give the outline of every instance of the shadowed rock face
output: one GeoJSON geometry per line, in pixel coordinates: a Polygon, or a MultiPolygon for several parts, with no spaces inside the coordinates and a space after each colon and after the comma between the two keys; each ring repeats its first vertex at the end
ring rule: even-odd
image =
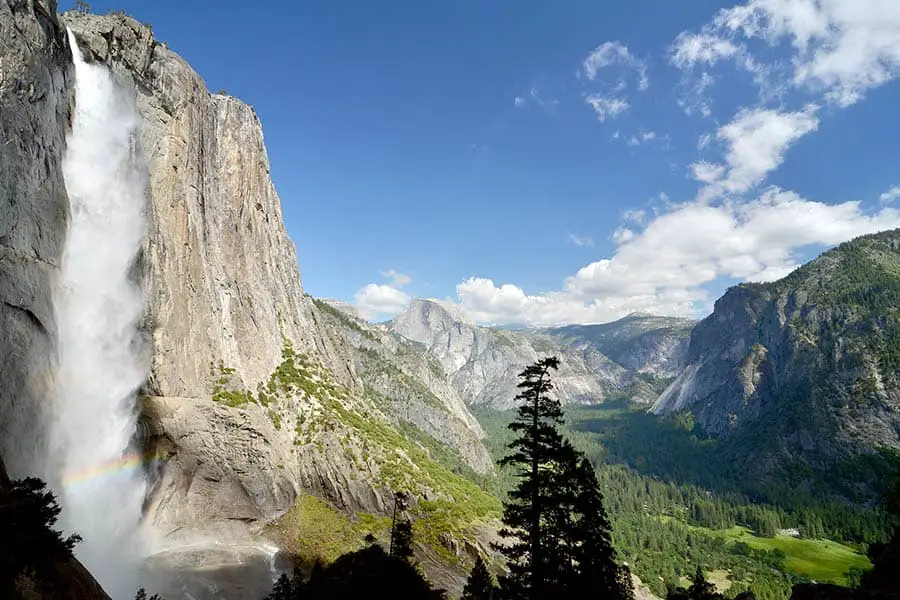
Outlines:
{"type": "Polygon", "coordinates": [[[0,419],[0,452],[14,478],[36,475],[47,476],[39,457],[46,456],[46,428],[52,408],[49,403],[54,366],[56,325],[51,300],[51,284],[60,263],[68,215],[68,201],[61,168],[72,95],[73,72],[65,32],[56,18],[56,1],[50,0],[27,2],[0,0],[0,56],[4,60],[0,69],[0,243],[0,419]]]}

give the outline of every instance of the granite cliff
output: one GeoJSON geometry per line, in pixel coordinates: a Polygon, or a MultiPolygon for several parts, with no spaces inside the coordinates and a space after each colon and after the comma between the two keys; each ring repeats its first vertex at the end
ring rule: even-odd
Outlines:
{"type": "Polygon", "coordinates": [[[772,475],[774,467],[796,460],[819,469],[856,455],[900,447],[900,367],[898,347],[900,292],[900,231],[896,230],[858,238],[829,251],[775,283],[745,284],[730,289],[716,302],[714,312],[693,329],[687,354],[687,366],[656,402],[652,410],[661,414],[690,410],[700,427],[709,434],[734,441],[742,446],[741,463],[755,472],[772,475]]]}
{"type": "MultiPolygon", "coordinates": [[[[272,538],[289,552],[308,550],[286,525],[304,498],[321,497],[354,532],[345,545],[362,544],[361,518],[368,519],[368,532],[383,536],[382,516],[393,506],[391,491],[409,490],[420,500],[410,510],[436,524],[421,536],[426,568],[441,569],[448,588],[458,584],[460,571],[446,571],[446,564],[464,564],[491,533],[483,527],[497,515],[498,504],[469,480],[494,468],[479,438],[484,435],[457,394],[406,340],[378,338],[376,345],[355,344],[357,332],[303,293],[295,253],[282,222],[279,201],[271,182],[260,123],[252,108],[231,97],[209,93],[200,77],[176,54],[154,39],[150,28],[120,13],[101,16],[72,12],[58,17],[55,2],[3,2],[0,6],[0,101],[0,176],[0,351],[4,366],[0,388],[0,451],[13,476],[38,475],[52,480],[52,470],[38,460],[47,456],[42,428],[52,419],[56,340],[52,292],[66,231],[68,200],[60,168],[74,103],[72,61],[64,26],[72,29],[86,60],[106,64],[124,90],[131,90],[142,122],[133,146],[148,172],[148,231],[134,275],[146,291],[147,309],[141,328],[152,350],[151,374],[142,389],[138,440],[152,459],[145,467],[150,484],[144,518],[159,537],[157,562],[165,569],[211,561],[218,571],[246,562],[246,552],[218,557],[210,546],[187,556],[177,546],[200,539],[226,541],[253,554],[272,538]]],[[[356,327],[375,336],[364,323],[356,327]]]]}
{"type": "Polygon", "coordinates": [[[51,391],[55,360],[56,326],[50,291],[59,267],[68,214],[68,202],[61,167],[73,95],[73,73],[65,33],[57,22],[55,1],[25,3],[5,0],[0,3],[0,57],[4,58],[0,74],[0,246],[0,362],[3,366],[0,390],[0,452],[13,478],[46,473],[47,467],[40,459],[46,456],[47,430],[53,409],[46,400],[51,391]]]}

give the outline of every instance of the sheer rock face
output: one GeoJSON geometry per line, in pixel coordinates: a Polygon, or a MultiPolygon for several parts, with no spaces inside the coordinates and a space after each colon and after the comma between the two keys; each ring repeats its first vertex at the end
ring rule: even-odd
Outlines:
{"type": "MultiPolygon", "coordinates": [[[[313,467],[291,453],[291,440],[276,430],[261,407],[236,410],[210,401],[221,366],[233,369],[229,388],[254,390],[270,376],[280,362],[285,339],[298,351],[316,357],[341,375],[313,322],[311,302],[303,293],[294,247],[283,225],[280,202],[271,181],[260,121],[252,108],[234,98],[210,93],[197,73],[179,56],[154,39],[150,28],[120,13],[101,16],[69,12],[62,17],[75,34],[86,60],[104,62],[124,88],[133,90],[136,107],[142,121],[137,145],[148,170],[147,233],[138,267],[148,299],[143,328],[152,346],[152,369],[145,390],[145,427],[152,431],[152,450],[166,455],[165,467],[154,473],[152,498],[147,514],[162,533],[224,528],[234,535],[248,534],[290,508],[313,467]]],[[[342,472],[350,469],[340,459],[333,467],[342,472]]]]}
{"type": "Polygon", "coordinates": [[[872,453],[881,448],[900,449],[900,373],[897,369],[900,293],[900,229],[855,239],[829,251],[779,281],[765,284],[745,284],[731,288],[716,302],[714,312],[693,329],[687,357],[687,367],[659,398],[652,409],[660,414],[689,410],[706,432],[732,441],[732,446],[742,443],[744,461],[758,471],[768,471],[787,460],[798,459],[819,468],[859,453],[872,453]]]}
{"type": "Polygon", "coordinates": [[[86,15],[70,12],[63,17],[75,33],[87,59],[100,60],[110,67],[123,83],[136,90],[136,106],[143,119],[140,144],[149,172],[148,229],[143,261],[148,298],[147,328],[153,341],[153,368],[146,392],[155,396],[208,397],[212,390],[211,362],[235,369],[235,378],[251,389],[267,378],[280,360],[283,336],[301,352],[325,353],[312,321],[310,305],[303,292],[294,249],[283,223],[279,199],[272,184],[260,121],[252,108],[232,97],[209,93],[199,75],[179,56],[154,39],[150,28],[124,15],[86,15]]]}
{"type": "Polygon", "coordinates": [[[56,0],[27,2],[0,0],[0,452],[14,478],[37,474],[46,477],[46,469],[38,460],[47,453],[43,447],[51,407],[49,401],[54,366],[56,325],[51,300],[51,286],[60,262],[68,214],[68,202],[61,167],[70,110],[73,74],[65,32],[56,19],[56,0]]]}

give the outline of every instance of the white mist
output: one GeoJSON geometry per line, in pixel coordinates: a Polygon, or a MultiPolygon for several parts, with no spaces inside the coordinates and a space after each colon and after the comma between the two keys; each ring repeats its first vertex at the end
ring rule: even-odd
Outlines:
{"type": "Polygon", "coordinates": [[[141,533],[141,510],[146,486],[132,442],[137,420],[136,395],[149,370],[137,328],[144,308],[143,293],[130,274],[145,231],[144,214],[146,177],[135,143],[139,119],[132,99],[118,87],[107,67],[86,63],[70,30],[69,40],[74,58],[76,81],[76,110],[62,167],[72,212],[54,301],[59,331],[58,419],[54,427],[53,450],[60,469],[62,522],[66,530],[80,534],[83,538],[75,553],[115,600],[134,598],[144,551],[141,533]]]}

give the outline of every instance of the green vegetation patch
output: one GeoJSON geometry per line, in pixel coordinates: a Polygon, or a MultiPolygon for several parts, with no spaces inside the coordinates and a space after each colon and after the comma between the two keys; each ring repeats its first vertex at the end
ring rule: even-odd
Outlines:
{"type": "Polygon", "coordinates": [[[753,548],[764,550],[779,551],[784,554],[784,567],[791,572],[818,582],[827,582],[843,585],[847,584],[846,574],[852,568],[863,570],[870,570],[872,565],[869,559],[852,548],[834,541],[821,539],[817,540],[803,539],[780,535],[769,538],[756,537],[745,527],[736,526],[725,530],[713,531],[714,535],[720,536],[732,543],[742,542],[753,548]]]}
{"type": "Polygon", "coordinates": [[[358,513],[352,517],[346,515],[318,497],[307,495],[300,497],[292,508],[270,528],[270,532],[278,537],[283,549],[299,558],[304,565],[310,566],[317,560],[329,563],[337,559],[340,555],[363,548],[366,536],[384,537],[390,529],[390,519],[366,513],[358,513]]]}

